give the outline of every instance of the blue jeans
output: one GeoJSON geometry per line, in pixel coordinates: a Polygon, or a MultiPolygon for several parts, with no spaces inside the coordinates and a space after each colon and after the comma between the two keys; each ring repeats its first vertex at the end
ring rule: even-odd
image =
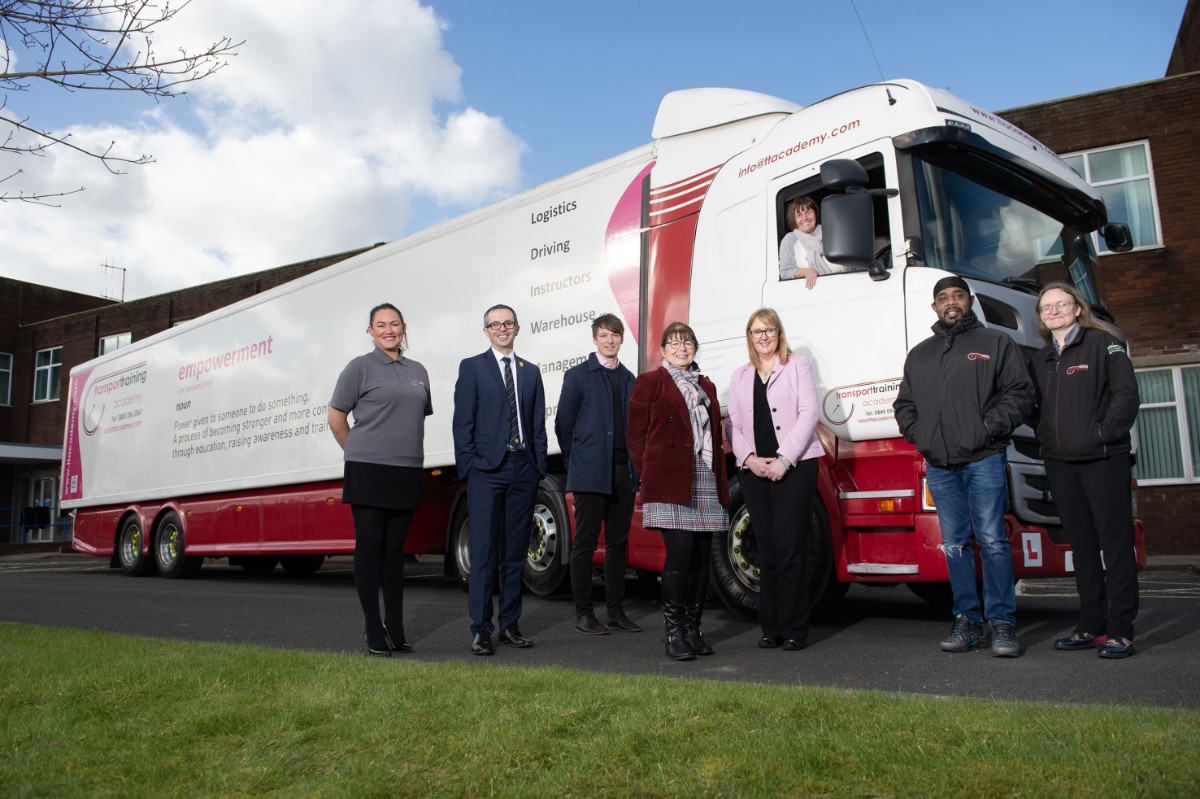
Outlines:
{"type": "Polygon", "coordinates": [[[1005,454],[997,453],[981,460],[945,468],[927,464],[926,471],[928,484],[936,505],[953,597],[953,613],[978,623],[985,617],[991,625],[1006,624],[1015,625],[1016,604],[1011,545],[1005,534],[1004,514],[1008,492],[1005,454]],[[983,572],[984,614],[980,613],[975,564],[975,545],[972,541],[972,530],[979,548],[983,572]]]}

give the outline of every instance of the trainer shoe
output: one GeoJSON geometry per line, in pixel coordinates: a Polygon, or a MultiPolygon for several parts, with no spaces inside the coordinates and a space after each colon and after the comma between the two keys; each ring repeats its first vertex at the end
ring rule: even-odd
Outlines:
{"type": "Polygon", "coordinates": [[[963,615],[959,614],[955,618],[950,634],[940,642],[941,651],[950,652],[966,652],[980,647],[983,634],[983,626],[981,622],[973,622],[963,615]]]}
{"type": "Polygon", "coordinates": [[[1105,635],[1095,635],[1090,633],[1075,631],[1070,637],[1059,638],[1054,641],[1054,648],[1065,651],[1076,651],[1089,649],[1104,643],[1106,639],[1105,635]]]}
{"type": "Polygon", "coordinates": [[[1017,657],[1020,653],[1020,646],[1016,638],[1014,626],[1002,623],[991,626],[991,646],[994,657],[1017,657]]]}
{"type": "Polygon", "coordinates": [[[1118,636],[1109,636],[1105,642],[1099,646],[1098,657],[1111,659],[1126,658],[1135,654],[1135,647],[1132,639],[1125,638],[1118,636]]]}

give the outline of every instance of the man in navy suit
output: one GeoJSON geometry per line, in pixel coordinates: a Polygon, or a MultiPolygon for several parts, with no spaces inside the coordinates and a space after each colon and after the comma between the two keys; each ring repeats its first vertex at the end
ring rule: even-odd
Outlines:
{"type": "Polygon", "coordinates": [[[500,644],[520,648],[532,647],[533,642],[522,635],[518,626],[522,608],[522,577],[538,484],[547,471],[547,436],[545,426],[545,396],[539,367],[513,354],[519,327],[515,311],[507,305],[495,305],[484,314],[484,331],[491,344],[487,352],[462,360],[455,388],[453,426],[457,474],[467,482],[470,555],[468,606],[471,622],[473,654],[493,655],[492,586],[498,563],[500,644]]]}

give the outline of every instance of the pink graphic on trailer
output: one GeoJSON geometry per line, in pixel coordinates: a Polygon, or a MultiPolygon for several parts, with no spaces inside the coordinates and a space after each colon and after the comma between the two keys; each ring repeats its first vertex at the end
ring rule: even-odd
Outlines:
{"type": "Polygon", "coordinates": [[[80,435],[82,428],[81,405],[84,395],[84,388],[92,372],[91,368],[72,375],[70,391],[70,405],[68,409],[68,421],[64,449],[62,483],[62,500],[80,499],[83,495],[83,474],[80,447],[80,435]]]}
{"type": "Polygon", "coordinates": [[[642,221],[641,217],[643,182],[656,163],[652,162],[641,170],[628,186],[616,204],[606,231],[606,267],[611,288],[621,314],[627,322],[629,334],[635,344],[639,340],[640,274],[642,221]]]}

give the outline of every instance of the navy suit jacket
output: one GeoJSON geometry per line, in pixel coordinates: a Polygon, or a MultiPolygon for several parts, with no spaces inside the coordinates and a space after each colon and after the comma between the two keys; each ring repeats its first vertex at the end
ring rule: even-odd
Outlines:
{"type": "MultiPolygon", "coordinates": [[[[462,360],[454,394],[453,432],[456,466],[459,478],[465,481],[474,470],[490,471],[499,467],[504,458],[510,431],[510,413],[507,395],[500,368],[490,348],[481,354],[462,360]]],[[[513,366],[518,392],[518,403],[525,442],[539,479],[547,473],[547,436],[545,424],[545,395],[540,371],[537,365],[513,354],[513,366]]]]}

